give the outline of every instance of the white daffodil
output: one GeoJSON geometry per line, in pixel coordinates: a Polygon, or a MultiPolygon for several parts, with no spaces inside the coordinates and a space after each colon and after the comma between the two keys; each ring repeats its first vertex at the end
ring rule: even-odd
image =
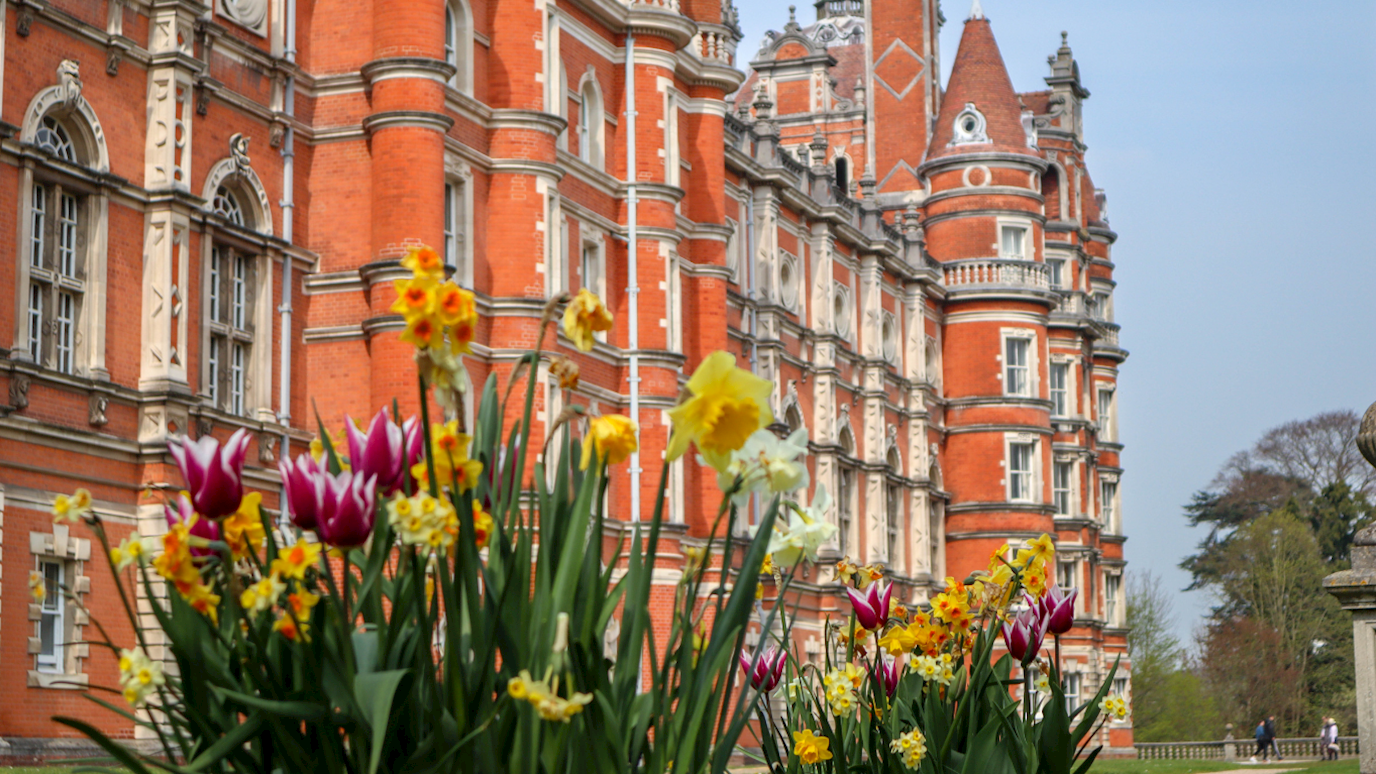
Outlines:
{"type": "Polygon", "coordinates": [[[776,567],[786,568],[794,566],[803,560],[817,561],[818,552],[836,531],[836,527],[825,521],[825,514],[830,504],[830,499],[824,485],[819,485],[812,504],[809,508],[804,509],[793,506],[794,513],[786,524],[780,519],[775,525],[768,550],[776,567]]]}
{"type": "Polygon", "coordinates": [[[700,463],[714,468],[718,474],[718,487],[724,492],[729,490],[739,476],[742,485],[733,496],[733,501],[739,509],[755,492],[788,493],[806,486],[809,480],[806,466],[799,459],[807,454],[807,431],[801,428],[782,440],[765,428],[754,432],[740,449],[729,453],[706,453],[699,455],[700,463]]]}

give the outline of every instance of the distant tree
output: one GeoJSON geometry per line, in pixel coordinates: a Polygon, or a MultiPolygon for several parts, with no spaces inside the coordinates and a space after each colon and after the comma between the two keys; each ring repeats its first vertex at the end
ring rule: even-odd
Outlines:
{"type": "MultiPolygon", "coordinates": [[[[1224,719],[1218,708],[1218,703],[1205,682],[1194,669],[1180,668],[1164,676],[1157,692],[1163,711],[1144,721],[1141,717],[1136,698],[1133,703],[1133,722],[1134,740],[1142,742],[1193,741],[1221,740],[1226,732],[1224,719]]],[[[1134,671],[1134,692],[1137,685],[1136,675],[1134,671]]]]}
{"type": "Polygon", "coordinates": [[[1206,692],[1217,702],[1224,720],[1234,724],[1235,735],[1246,738],[1260,721],[1271,715],[1276,715],[1281,734],[1293,733],[1304,714],[1304,703],[1300,692],[1301,675],[1294,665],[1294,655],[1284,648],[1281,636],[1275,631],[1252,618],[1214,619],[1203,631],[1199,642],[1200,674],[1206,692]]]}
{"type": "Polygon", "coordinates": [[[1256,466],[1289,478],[1306,482],[1315,492],[1333,484],[1343,483],[1356,492],[1376,497],[1376,470],[1365,463],[1355,444],[1361,419],[1355,411],[1345,410],[1321,413],[1308,419],[1289,422],[1268,431],[1257,443],[1249,454],[1256,466]]]}
{"type": "Polygon", "coordinates": [[[1182,649],[1172,630],[1176,622],[1171,595],[1163,588],[1161,578],[1149,570],[1128,572],[1127,599],[1128,648],[1132,661],[1132,710],[1135,738],[1144,741],[1173,741],[1167,728],[1176,708],[1169,678],[1180,669],[1182,649]]]}
{"type": "Polygon", "coordinates": [[[1351,544],[1356,531],[1376,522],[1376,508],[1364,492],[1352,490],[1346,482],[1336,482],[1328,485],[1310,502],[1307,515],[1324,560],[1329,563],[1345,563],[1349,561],[1351,544]]]}

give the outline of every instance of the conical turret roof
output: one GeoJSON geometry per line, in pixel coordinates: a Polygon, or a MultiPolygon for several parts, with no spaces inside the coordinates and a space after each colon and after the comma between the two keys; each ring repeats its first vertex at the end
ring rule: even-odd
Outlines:
{"type": "Polygon", "coordinates": [[[1022,107],[1012,85],[988,20],[979,13],[966,21],[958,51],[943,99],[928,157],[932,159],[963,153],[996,151],[1037,156],[1028,146],[1022,122],[1022,107]],[[969,105],[977,114],[974,121],[966,121],[969,105]],[[960,117],[962,128],[955,126],[960,117]]]}

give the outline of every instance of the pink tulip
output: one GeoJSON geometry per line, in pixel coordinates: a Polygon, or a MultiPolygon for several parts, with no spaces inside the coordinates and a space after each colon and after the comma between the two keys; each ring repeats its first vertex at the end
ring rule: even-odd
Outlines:
{"type": "MultiPolygon", "coordinates": [[[[1065,594],[1057,585],[1050,585],[1040,600],[1036,600],[1035,604],[1039,615],[1047,632],[1058,635],[1067,633],[1073,625],[1074,617],[1074,605],[1079,589],[1072,589],[1069,594],[1065,594]]],[[[1029,597],[1029,604],[1034,604],[1029,597]]]]}
{"type": "Polygon", "coordinates": [[[316,474],[317,490],[320,494],[316,530],[322,541],[329,545],[344,548],[352,548],[362,546],[372,532],[374,524],[374,504],[376,476],[346,471],[334,476],[323,472],[316,474]]]}
{"type": "Polygon", "coordinates": [[[184,439],[169,441],[168,448],[180,470],[195,509],[204,519],[218,520],[234,513],[239,509],[243,495],[242,470],[250,439],[245,429],[240,429],[234,433],[222,447],[216,438],[206,435],[196,440],[184,439]]]}
{"type": "Polygon", "coordinates": [[[376,476],[378,490],[386,496],[401,489],[411,466],[420,456],[422,439],[419,424],[414,417],[406,421],[400,428],[388,418],[387,412],[384,408],[375,415],[366,433],[359,430],[350,418],[345,423],[348,441],[350,465],[355,472],[376,476]]]}
{"type": "MultiPolygon", "coordinates": [[[[195,514],[192,504],[185,496],[179,495],[174,504],[165,504],[164,508],[166,521],[170,527],[180,523],[190,522],[195,514]]],[[[219,527],[216,523],[204,518],[198,518],[188,532],[193,536],[212,541],[221,540],[221,533],[219,527]]],[[[191,555],[200,557],[213,555],[214,551],[207,548],[193,546],[189,548],[191,555]]]]}
{"type": "Polygon", "coordinates": [[[1045,634],[1045,624],[1034,607],[1020,613],[1016,618],[1003,624],[1002,632],[1004,642],[1011,656],[1024,664],[1030,661],[1040,650],[1045,634]]]}
{"type": "Polygon", "coordinates": [[[891,584],[881,584],[877,582],[870,584],[864,593],[847,586],[846,591],[852,604],[859,625],[868,630],[874,631],[888,621],[890,606],[891,584]]]}
{"type": "Polygon", "coordinates": [[[753,660],[743,652],[739,656],[739,661],[742,669],[748,677],[753,687],[764,692],[772,691],[777,685],[782,677],[787,660],[787,653],[770,645],[753,660]]]}
{"type": "Polygon", "coordinates": [[[896,691],[898,685],[900,674],[896,658],[881,656],[879,660],[873,667],[873,678],[884,687],[887,696],[892,698],[896,691]]]}
{"type": "Polygon", "coordinates": [[[316,530],[323,496],[323,481],[320,476],[324,470],[309,453],[298,455],[295,461],[279,460],[279,472],[286,494],[286,504],[289,510],[292,523],[303,530],[316,530]]]}

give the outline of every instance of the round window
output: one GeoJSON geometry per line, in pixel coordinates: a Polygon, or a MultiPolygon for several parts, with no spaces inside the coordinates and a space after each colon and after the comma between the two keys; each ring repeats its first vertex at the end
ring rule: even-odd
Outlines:
{"type": "Polygon", "coordinates": [[[967,116],[962,123],[963,130],[967,133],[974,133],[977,125],[977,122],[973,116],[967,116]]]}

